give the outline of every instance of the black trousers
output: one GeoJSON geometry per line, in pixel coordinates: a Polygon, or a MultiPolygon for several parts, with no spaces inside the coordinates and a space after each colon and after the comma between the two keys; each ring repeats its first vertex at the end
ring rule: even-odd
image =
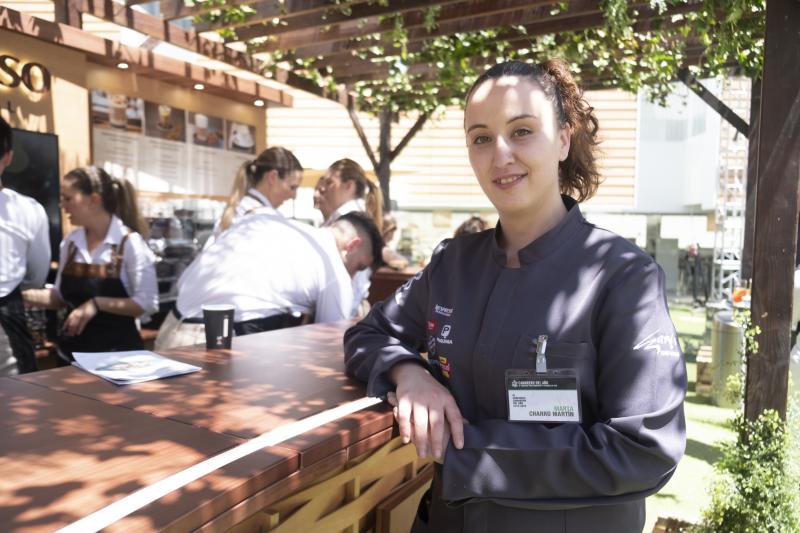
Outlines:
{"type": "Polygon", "coordinates": [[[20,374],[33,372],[38,370],[32,336],[27,326],[25,317],[24,306],[20,289],[16,289],[4,297],[0,298],[0,324],[9,340],[12,352],[16,360],[17,368],[20,374]]]}

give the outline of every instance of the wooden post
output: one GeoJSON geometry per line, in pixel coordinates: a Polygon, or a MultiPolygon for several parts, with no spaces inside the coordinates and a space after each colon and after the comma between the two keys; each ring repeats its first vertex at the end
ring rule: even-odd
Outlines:
{"type": "Polygon", "coordinates": [[[800,58],[800,3],[796,0],[771,0],[767,3],[764,72],[762,83],[761,117],[758,144],[758,165],[756,189],[756,215],[753,244],[753,272],[752,321],[762,329],[758,339],[760,346],[758,354],[748,354],[748,368],[745,392],[745,416],[754,421],[766,409],[775,409],[785,418],[787,400],[791,310],[798,223],[798,197],[800,193],[800,58]]]}
{"type": "Polygon", "coordinates": [[[379,129],[380,133],[379,142],[378,165],[377,172],[383,197],[383,208],[385,212],[391,211],[390,188],[392,154],[391,145],[391,127],[392,115],[391,110],[387,107],[383,107],[379,113],[379,129]]]}
{"type": "Polygon", "coordinates": [[[82,19],[80,9],[79,11],[80,2],[76,0],[54,0],[54,10],[55,22],[69,25],[78,28],[82,28],[82,19]]]}
{"type": "Polygon", "coordinates": [[[753,246],[756,210],[756,186],[758,174],[758,156],[761,101],[761,79],[755,79],[751,81],[750,128],[748,139],[748,152],[746,182],[746,200],[743,237],[743,245],[740,276],[743,281],[752,279],[753,259],[753,246]]]}

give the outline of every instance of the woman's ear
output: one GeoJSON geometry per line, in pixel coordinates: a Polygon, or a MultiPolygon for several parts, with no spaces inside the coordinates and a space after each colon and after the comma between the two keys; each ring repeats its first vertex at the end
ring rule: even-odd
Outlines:
{"type": "Polygon", "coordinates": [[[355,195],[356,181],[355,179],[354,179],[346,181],[342,181],[342,182],[341,186],[344,187],[344,190],[351,194],[355,195]]]}
{"type": "Polygon", "coordinates": [[[94,207],[103,207],[102,197],[101,197],[100,193],[96,192],[92,192],[89,196],[90,205],[94,207]]]}
{"type": "Polygon", "coordinates": [[[268,183],[272,184],[281,178],[280,177],[278,172],[275,168],[266,172],[262,175],[262,180],[266,180],[268,183]]]}
{"type": "Polygon", "coordinates": [[[572,127],[569,125],[567,125],[559,130],[559,136],[560,146],[559,161],[564,161],[568,157],[571,143],[572,127]]]}

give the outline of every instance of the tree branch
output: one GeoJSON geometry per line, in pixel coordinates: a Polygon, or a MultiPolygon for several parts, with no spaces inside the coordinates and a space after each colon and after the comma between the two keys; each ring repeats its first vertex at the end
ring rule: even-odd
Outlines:
{"type": "Polygon", "coordinates": [[[420,115],[415,123],[409,130],[401,141],[390,154],[389,158],[392,163],[396,158],[415,135],[423,127],[429,116],[429,113],[422,113],[420,115]]]}
{"type": "Polygon", "coordinates": [[[379,164],[376,158],[367,138],[361,125],[354,106],[352,98],[348,97],[347,110],[352,123],[371,162],[376,173],[378,172],[379,164]]]}

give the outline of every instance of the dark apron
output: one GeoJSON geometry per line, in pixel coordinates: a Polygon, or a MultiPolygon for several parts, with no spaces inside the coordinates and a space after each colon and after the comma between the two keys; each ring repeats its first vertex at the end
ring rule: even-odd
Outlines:
{"type": "MultiPolygon", "coordinates": [[[[94,297],[129,298],[130,296],[121,282],[120,275],[125,243],[129,234],[123,237],[119,247],[112,245],[112,258],[110,263],[100,264],[75,262],[74,257],[77,250],[74,243],[70,243],[69,255],[61,276],[61,284],[59,288],[62,299],[66,302],[70,311],[94,297]]],[[[88,323],[82,333],[76,336],[61,335],[58,341],[59,355],[69,361],[73,360],[72,352],[97,352],[135,350],[145,348],[133,317],[125,316],[99,311],[88,323]]]]}

